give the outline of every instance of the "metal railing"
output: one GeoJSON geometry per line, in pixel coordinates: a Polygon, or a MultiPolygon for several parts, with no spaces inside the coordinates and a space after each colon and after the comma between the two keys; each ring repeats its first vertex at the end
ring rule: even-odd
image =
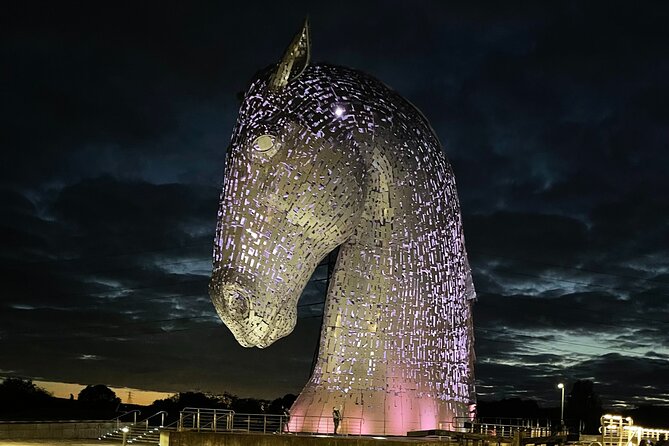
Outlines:
{"type": "MultiPolygon", "coordinates": [[[[288,424],[288,432],[296,432],[316,434],[334,434],[335,430],[334,421],[332,417],[328,416],[290,416],[288,424]]],[[[351,417],[343,416],[340,420],[337,429],[337,433],[341,435],[351,435],[360,436],[363,432],[363,419],[360,417],[351,417]]]]}
{"type": "Polygon", "coordinates": [[[130,443],[137,441],[145,441],[153,437],[157,437],[159,434],[159,430],[164,427],[164,422],[168,412],[164,411],[160,411],[155,413],[131,426],[130,433],[131,434],[130,443]],[[153,420],[156,420],[160,415],[160,425],[156,427],[153,420]]]}
{"type": "MultiPolygon", "coordinates": [[[[236,413],[232,410],[186,407],[180,413],[177,427],[179,431],[189,430],[215,432],[246,432],[284,434],[298,432],[303,433],[331,435],[335,432],[334,419],[328,416],[312,416],[236,413]]],[[[467,417],[456,417],[450,420],[439,422],[435,428],[446,431],[459,432],[506,438],[512,438],[520,432],[526,437],[546,437],[557,434],[565,434],[566,432],[556,432],[553,428],[550,420],[532,420],[513,418],[479,419],[472,421],[467,417]]],[[[361,417],[344,417],[339,421],[337,433],[341,435],[362,435],[371,432],[381,432],[384,426],[375,426],[375,420],[367,420],[367,425],[361,417]]],[[[166,413],[160,412],[148,418],[166,413]]],[[[383,424],[382,420],[376,420],[383,424]]],[[[414,430],[420,430],[418,426],[414,430]]]]}
{"type": "Polygon", "coordinates": [[[443,428],[450,430],[508,438],[514,437],[517,432],[522,432],[529,437],[544,437],[549,436],[555,433],[552,428],[550,420],[532,420],[512,418],[482,419],[471,421],[467,418],[458,417],[453,419],[451,424],[454,428],[443,428]]]}
{"type": "Polygon", "coordinates": [[[232,431],[234,411],[225,409],[214,409],[186,407],[180,413],[179,417],[178,430],[186,430],[209,431],[217,432],[218,431],[232,431]]]}
{"type": "Polygon", "coordinates": [[[606,446],[620,446],[640,444],[644,439],[646,443],[655,444],[662,438],[669,435],[669,429],[650,428],[634,425],[634,420],[630,417],[624,417],[620,415],[605,414],[600,419],[601,445],[606,446]]]}
{"type": "Polygon", "coordinates": [[[164,425],[165,419],[169,412],[165,411],[161,411],[152,415],[141,421],[141,423],[144,423],[146,428],[148,429],[150,424],[150,420],[155,418],[160,415],[160,423],[159,427],[163,427],[164,425]]]}
{"type": "Polygon", "coordinates": [[[111,420],[116,422],[116,428],[120,428],[121,424],[128,424],[128,422],[126,421],[122,421],[121,419],[126,416],[132,414],[133,414],[133,421],[131,424],[133,425],[137,423],[137,416],[141,414],[141,410],[133,410],[124,413],[111,420]]]}
{"type": "Polygon", "coordinates": [[[286,429],[286,425],[287,417],[282,415],[266,414],[241,414],[233,413],[231,430],[239,432],[275,433],[283,433],[286,429]]]}
{"type": "Polygon", "coordinates": [[[137,421],[137,415],[142,413],[138,410],[134,410],[125,413],[111,420],[116,422],[116,427],[115,429],[100,436],[99,439],[108,438],[125,437],[131,442],[158,432],[159,428],[163,428],[164,422],[168,412],[164,411],[157,412],[142,420],[137,421]],[[133,418],[132,422],[128,421],[122,421],[121,419],[133,413],[133,418]],[[153,421],[160,417],[160,426],[153,425],[153,421]]]}
{"type": "MultiPolygon", "coordinates": [[[[218,409],[194,408],[183,408],[179,415],[178,431],[188,430],[218,432],[288,433],[295,432],[319,434],[334,434],[334,422],[331,417],[309,416],[292,416],[268,414],[250,414],[236,413],[232,410],[218,409]]],[[[354,417],[342,417],[338,427],[338,433],[345,435],[360,435],[362,431],[362,419],[354,417]]]]}

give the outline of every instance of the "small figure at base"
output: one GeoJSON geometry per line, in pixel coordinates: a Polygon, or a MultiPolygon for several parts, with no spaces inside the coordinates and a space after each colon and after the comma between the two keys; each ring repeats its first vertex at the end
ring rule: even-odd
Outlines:
{"type": "Polygon", "coordinates": [[[338,435],[337,434],[338,427],[341,419],[341,414],[339,409],[335,407],[333,407],[333,412],[332,412],[334,428],[334,435],[338,435]]]}
{"type": "Polygon", "coordinates": [[[282,407],[284,420],[285,425],[284,429],[286,433],[290,433],[289,429],[290,413],[289,409],[282,407]]]}

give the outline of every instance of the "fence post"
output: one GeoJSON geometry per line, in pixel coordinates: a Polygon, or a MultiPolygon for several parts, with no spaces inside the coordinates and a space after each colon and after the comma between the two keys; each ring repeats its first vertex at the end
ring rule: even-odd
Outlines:
{"type": "Polygon", "coordinates": [[[217,414],[216,409],[214,409],[213,418],[213,431],[216,432],[217,432],[217,414]]]}

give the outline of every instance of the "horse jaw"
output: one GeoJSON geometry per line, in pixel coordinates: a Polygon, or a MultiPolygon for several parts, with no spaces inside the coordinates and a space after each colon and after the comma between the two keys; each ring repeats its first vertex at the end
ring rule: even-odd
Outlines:
{"type": "Polygon", "coordinates": [[[210,289],[210,295],[215,308],[220,318],[230,330],[237,341],[240,345],[247,348],[256,347],[261,349],[268,347],[275,342],[291,333],[296,325],[296,312],[284,311],[282,305],[274,314],[264,315],[260,314],[254,307],[254,303],[267,301],[267,297],[261,296],[254,296],[252,292],[238,284],[222,281],[211,280],[210,289]]]}

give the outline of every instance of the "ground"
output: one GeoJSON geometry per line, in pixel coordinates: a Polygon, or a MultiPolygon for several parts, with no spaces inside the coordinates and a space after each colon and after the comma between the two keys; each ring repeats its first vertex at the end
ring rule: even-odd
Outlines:
{"type": "Polygon", "coordinates": [[[112,444],[110,443],[104,443],[94,439],[61,439],[57,440],[51,439],[39,439],[17,440],[4,440],[0,439],[0,446],[35,446],[39,445],[70,446],[98,446],[112,444]]]}

